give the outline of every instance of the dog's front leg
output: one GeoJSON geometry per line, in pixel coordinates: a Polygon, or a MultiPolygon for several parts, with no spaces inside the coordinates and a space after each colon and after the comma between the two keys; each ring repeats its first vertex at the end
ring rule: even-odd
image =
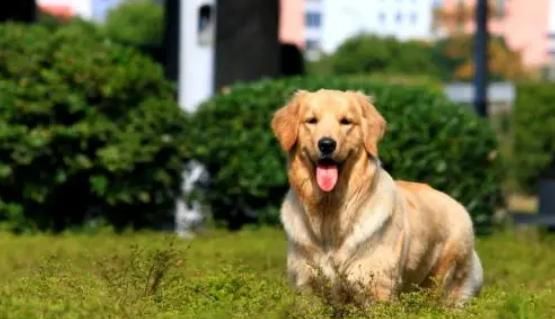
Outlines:
{"type": "Polygon", "coordinates": [[[390,301],[396,298],[398,291],[398,286],[395,282],[393,278],[383,277],[377,280],[369,287],[371,299],[375,301],[381,302],[390,301]]]}
{"type": "Polygon", "coordinates": [[[401,285],[399,277],[396,271],[389,267],[385,270],[376,270],[376,268],[357,267],[359,271],[352,270],[349,279],[350,282],[357,292],[357,298],[360,301],[365,303],[375,301],[381,302],[390,301],[396,298],[398,294],[401,285]],[[367,269],[374,269],[372,270],[365,270],[367,269]]]}
{"type": "Polygon", "coordinates": [[[314,279],[315,273],[314,269],[306,255],[302,253],[299,249],[294,247],[290,247],[287,256],[287,270],[289,281],[295,288],[302,291],[310,288],[312,283],[314,279]]]}

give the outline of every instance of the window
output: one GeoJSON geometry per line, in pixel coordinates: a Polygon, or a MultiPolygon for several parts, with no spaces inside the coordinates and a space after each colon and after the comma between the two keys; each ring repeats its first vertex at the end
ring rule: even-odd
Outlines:
{"type": "Polygon", "coordinates": [[[321,25],[321,14],[318,12],[307,12],[305,15],[305,25],[309,27],[320,27],[321,25]]]}
{"type": "Polygon", "coordinates": [[[500,18],[504,17],[506,10],[506,1],[504,0],[496,0],[495,5],[495,15],[500,18]]]}
{"type": "Polygon", "coordinates": [[[402,14],[399,12],[398,12],[395,17],[395,19],[397,23],[401,23],[403,18],[402,19],[402,14]]]}
{"type": "Polygon", "coordinates": [[[200,33],[204,31],[209,25],[212,17],[212,10],[211,6],[207,5],[202,5],[199,9],[198,21],[197,32],[200,33]]]}
{"type": "Polygon", "coordinates": [[[320,48],[320,41],[315,39],[307,39],[305,44],[306,50],[312,51],[319,50],[320,48]]]}
{"type": "Polygon", "coordinates": [[[410,20],[413,25],[415,25],[416,24],[418,19],[417,14],[418,13],[414,12],[412,14],[411,12],[410,20]]]}
{"type": "Polygon", "coordinates": [[[213,10],[212,6],[208,5],[202,5],[199,9],[198,13],[197,36],[197,43],[201,46],[208,46],[213,43],[214,25],[215,19],[213,10]]]}
{"type": "Polygon", "coordinates": [[[381,24],[385,24],[386,22],[386,14],[384,12],[380,12],[378,16],[378,19],[381,24]]]}

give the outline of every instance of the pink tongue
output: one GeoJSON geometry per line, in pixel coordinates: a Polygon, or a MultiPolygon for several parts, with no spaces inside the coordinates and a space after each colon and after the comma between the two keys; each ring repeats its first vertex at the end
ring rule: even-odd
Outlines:
{"type": "Polygon", "coordinates": [[[337,182],[338,176],[338,170],[337,165],[329,164],[318,164],[316,170],[316,174],[317,182],[320,188],[325,192],[330,192],[335,186],[337,182]]]}

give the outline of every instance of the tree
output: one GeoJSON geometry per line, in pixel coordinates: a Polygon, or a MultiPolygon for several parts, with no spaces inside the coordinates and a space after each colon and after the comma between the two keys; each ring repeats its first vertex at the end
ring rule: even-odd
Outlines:
{"type": "MultiPolygon", "coordinates": [[[[472,53],[474,43],[472,35],[458,34],[439,40],[432,44],[420,41],[400,41],[390,37],[379,37],[372,35],[359,35],[345,41],[333,54],[325,56],[319,61],[309,64],[309,73],[322,75],[341,74],[360,74],[379,73],[385,75],[416,75],[448,81],[458,80],[469,81],[473,79],[474,73],[474,59],[472,53]]],[[[491,37],[488,48],[490,77],[493,80],[514,80],[525,79],[529,77],[529,73],[523,65],[520,53],[510,49],[502,37],[491,37]]]]}
{"type": "Polygon", "coordinates": [[[109,12],[104,26],[104,30],[107,36],[112,39],[121,43],[138,47],[156,46],[161,44],[163,36],[164,24],[164,7],[151,0],[128,0],[109,12]]]}
{"type": "MultiPolygon", "coordinates": [[[[468,81],[472,79],[474,75],[474,60],[472,55],[473,39],[471,35],[464,35],[461,34],[438,41],[435,47],[435,56],[439,58],[441,65],[442,73],[442,77],[447,80],[461,80],[468,81]]],[[[503,37],[492,37],[489,42],[488,47],[489,60],[488,65],[491,80],[515,80],[524,79],[529,76],[528,72],[523,65],[520,53],[509,49],[503,37]]]]}
{"type": "Polygon", "coordinates": [[[391,37],[381,37],[365,34],[361,34],[345,41],[332,55],[325,57],[320,61],[312,65],[311,70],[316,73],[352,74],[359,73],[407,74],[416,75],[424,75],[439,76],[439,70],[431,57],[433,52],[430,44],[419,41],[409,41],[403,42],[391,37]]]}
{"type": "MultiPolygon", "coordinates": [[[[474,23],[475,19],[475,13],[476,11],[475,4],[470,5],[463,0],[458,2],[453,8],[447,8],[444,6],[435,9],[433,15],[433,27],[436,31],[440,31],[448,35],[453,36],[463,34],[468,26],[474,23]]],[[[504,4],[496,0],[488,0],[488,20],[500,19],[504,17],[504,4]]]]}

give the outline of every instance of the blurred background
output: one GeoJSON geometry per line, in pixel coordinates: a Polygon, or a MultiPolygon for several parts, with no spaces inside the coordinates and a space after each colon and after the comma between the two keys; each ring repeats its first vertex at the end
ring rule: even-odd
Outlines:
{"type": "Polygon", "coordinates": [[[555,0],[0,0],[0,318],[515,318],[555,318],[555,254],[555,180],[555,0]],[[279,207],[287,190],[286,159],[270,129],[271,117],[298,89],[315,90],[322,88],[360,91],[372,96],[379,111],[387,120],[387,131],[378,149],[381,162],[394,178],[426,182],[458,199],[469,210],[477,233],[475,245],[485,270],[484,290],[467,307],[452,309],[440,304],[436,290],[412,291],[390,304],[371,304],[371,309],[336,302],[326,286],[318,295],[292,293],[285,272],[287,243],[279,221],[279,207]]]}
{"type": "Polygon", "coordinates": [[[286,190],[285,161],[268,127],[272,112],[284,103],[294,90],[322,88],[358,89],[376,97],[377,105],[390,124],[381,156],[394,177],[424,180],[458,198],[469,209],[479,229],[490,231],[493,225],[505,223],[555,225],[555,82],[555,0],[347,0],[186,0],[23,0],[0,3],[0,226],[14,232],[105,226],[174,229],[184,235],[201,224],[237,229],[247,224],[277,224],[279,203],[286,190]]]}

